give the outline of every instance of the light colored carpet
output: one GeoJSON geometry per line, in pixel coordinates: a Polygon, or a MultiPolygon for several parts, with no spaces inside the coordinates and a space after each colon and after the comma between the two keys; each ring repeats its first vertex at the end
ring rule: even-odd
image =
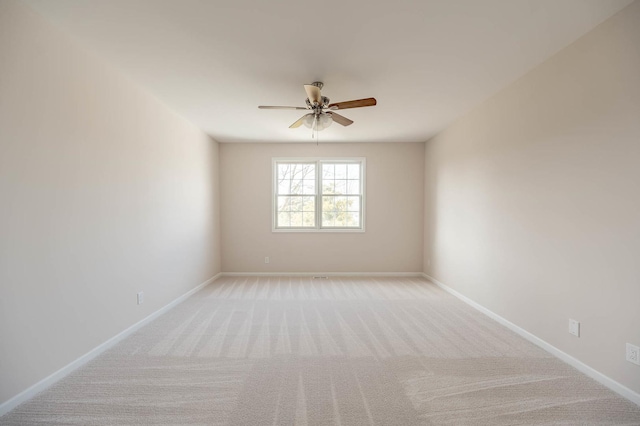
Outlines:
{"type": "Polygon", "coordinates": [[[418,278],[332,278],[325,280],[294,277],[271,278],[223,277],[95,360],[0,419],[2,425],[49,424],[108,425],[118,424],[341,425],[470,425],[611,424],[640,425],[640,407],[620,397],[426,281],[418,278]]]}

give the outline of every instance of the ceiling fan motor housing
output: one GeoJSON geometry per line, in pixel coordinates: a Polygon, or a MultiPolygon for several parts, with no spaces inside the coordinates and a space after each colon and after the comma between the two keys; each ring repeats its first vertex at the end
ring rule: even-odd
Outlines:
{"type": "Polygon", "coordinates": [[[308,97],[305,101],[307,103],[306,104],[310,109],[314,109],[319,106],[321,108],[325,108],[329,106],[330,100],[328,97],[324,96],[321,97],[321,102],[319,105],[315,105],[311,103],[311,102],[308,97]]]}

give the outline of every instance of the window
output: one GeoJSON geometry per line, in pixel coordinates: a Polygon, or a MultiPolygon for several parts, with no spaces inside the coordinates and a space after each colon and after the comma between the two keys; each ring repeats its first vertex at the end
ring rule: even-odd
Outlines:
{"type": "Polygon", "coordinates": [[[365,158],[315,159],[282,159],[273,159],[273,231],[364,231],[364,190],[365,158]]]}

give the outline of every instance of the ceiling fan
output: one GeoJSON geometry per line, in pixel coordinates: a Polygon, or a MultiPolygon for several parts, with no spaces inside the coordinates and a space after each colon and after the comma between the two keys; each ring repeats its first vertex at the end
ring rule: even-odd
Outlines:
{"type": "Polygon", "coordinates": [[[333,111],[353,108],[373,106],[377,104],[376,98],[368,98],[356,100],[334,103],[330,103],[330,99],[321,95],[321,90],[323,86],[323,82],[315,82],[311,84],[303,85],[307,94],[306,107],[274,106],[257,106],[261,109],[283,109],[306,110],[310,111],[288,127],[293,128],[299,128],[302,124],[316,131],[322,130],[330,125],[334,121],[344,126],[352,125],[353,121],[333,111]]]}

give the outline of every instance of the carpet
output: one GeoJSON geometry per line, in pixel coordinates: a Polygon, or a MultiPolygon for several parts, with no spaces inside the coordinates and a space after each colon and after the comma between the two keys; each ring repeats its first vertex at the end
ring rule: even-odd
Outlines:
{"type": "Polygon", "coordinates": [[[422,278],[400,278],[222,277],[39,395],[0,418],[1,425],[58,424],[93,425],[537,425],[545,424],[598,425],[640,425],[640,407],[621,397],[422,278]]]}

